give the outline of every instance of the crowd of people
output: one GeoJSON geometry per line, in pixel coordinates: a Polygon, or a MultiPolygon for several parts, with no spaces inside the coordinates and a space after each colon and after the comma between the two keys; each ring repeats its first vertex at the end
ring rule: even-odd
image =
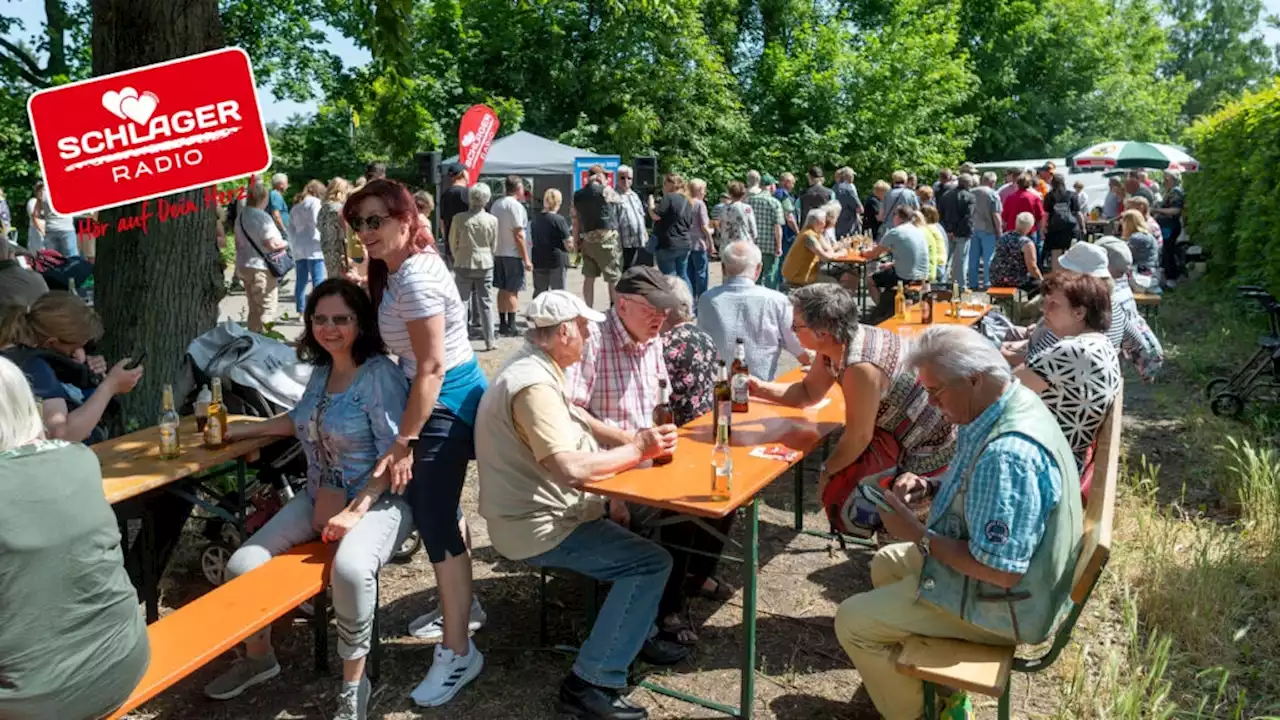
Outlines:
{"type": "MultiPolygon", "coordinates": [[[[726,601],[734,591],[715,574],[732,513],[707,532],[667,511],[602,498],[587,491],[592,482],[677,451],[678,428],[712,410],[716,366],[742,344],[751,373],[750,395],[785,406],[812,406],[837,386],[845,401],[845,427],[819,472],[819,495],[834,527],[848,531],[869,523],[857,487],[883,485],[892,512],[873,513],[872,528],[905,542],[883,546],[871,563],[873,590],[847,599],[836,614],[834,630],[883,716],[917,718],[922,686],[893,670],[891,649],[912,634],[1008,645],[1044,641],[1066,605],[1097,432],[1121,389],[1120,358],[1130,357],[1147,379],[1159,370],[1160,347],[1137,313],[1128,279],[1155,263],[1141,209],[1124,212],[1125,238],[1063,242],[1048,215],[1082,215],[1059,175],[1014,174],[1011,191],[967,167],[929,187],[902,171],[860,199],[850,168],[840,168],[831,190],[815,166],[798,196],[793,175],[749,172],[708,210],[705,181],[667,174],[661,199],[639,200],[626,165],[611,186],[602,167],[592,168],[566,219],[560,191],[547,190],[531,219],[521,177],[505,178],[502,198],[450,165],[439,209],[446,242],[431,235],[432,197],[386,179],[376,166],[358,184],[309,182],[289,206],[287,176],[250,184],[245,203],[227,212],[254,331],[273,314],[281,250],[291,248],[303,331],[296,352],[315,369],[297,407],[265,422],[230,426],[227,437],[295,436],[308,459],[307,487],[233,554],[226,573],[235,578],[296,545],[319,538],[337,545],[331,584],[343,669],[334,718],[365,719],[370,690],[365,670],[377,600],[376,575],[411,529],[419,531],[435,573],[441,606],[413,620],[408,633],[437,641],[431,665],[410,696],[420,707],[444,706],[481,673],[485,658],[470,636],[488,620],[472,585],[470,532],[459,501],[471,461],[479,472],[479,507],[495,552],[536,568],[566,568],[613,585],[555,700],[562,711],[579,717],[637,719],[648,714],[624,695],[635,659],[666,666],[685,659],[700,639],[686,607],[692,596],[726,601]],[[1044,315],[1033,325],[976,329],[941,325],[910,341],[860,315],[857,285],[830,264],[841,239],[866,231],[876,240],[866,256],[883,262],[869,291],[927,279],[981,289],[999,280],[1038,287],[1044,315]],[[523,343],[492,378],[482,372],[472,343],[523,334],[523,343]],[[583,297],[564,288],[571,254],[582,258],[583,297]],[[807,368],[800,381],[778,382],[783,352],[807,368]],[[652,417],[666,385],[675,422],[655,427],[652,417]],[[713,256],[722,261],[723,284],[707,288],[706,267],[713,256]],[[1052,267],[1042,268],[1031,233],[1054,252],[1052,267]],[[595,310],[596,278],[605,279],[610,308],[595,310]],[[536,294],[523,308],[518,296],[531,272],[536,294]]],[[[0,543],[36,549],[0,557],[4,583],[0,603],[40,615],[0,631],[0,660],[11,686],[0,695],[3,717],[98,717],[118,706],[147,663],[146,635],[132,602],[117,523],[100,496],[101,471],[83,447],[113,432],[105,422],[113,396],[131,391],[144,371],[124,360],[110,368],[84,349],[104,332],[92,310],[74,293],[32,290],[0,311],[0,477],[55,472],[75,480],[63,493],[12,496],[0,543]],[[70,494],[95,510],[63,523],[70,494]],[[84,556],[74,567],[41,559],[70,551],[84,556]]],[[[231,699],[281,672],[267,630],[204,689],[211,699],[231,699]]]]}

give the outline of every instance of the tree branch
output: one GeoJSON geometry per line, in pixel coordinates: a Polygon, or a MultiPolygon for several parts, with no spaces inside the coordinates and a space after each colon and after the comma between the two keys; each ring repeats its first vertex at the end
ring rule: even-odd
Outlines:
{"type": "Polygon", "coordinates": [[[44,75],[45,71],[37,65],[33,61],[26,51],[1,37],[0,39],[0,49],[8,51],[9,54],[0,53],[0,66],[7,67],[29,83],[38,87],[47,87],[50,83],[44,75]]]}

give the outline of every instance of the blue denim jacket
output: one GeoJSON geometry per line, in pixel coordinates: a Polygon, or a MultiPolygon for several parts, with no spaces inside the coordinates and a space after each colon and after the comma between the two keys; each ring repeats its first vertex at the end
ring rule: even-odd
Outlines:
{"type": "Polygon", "coordinates": [[[347,390],[341,393],[325,394],[325,386],[329,377],[329,367],[316,366],[301,400],[289,414],[295,425],[295,434],[302,445],[308,461],[308,492],[314,497],[318,487],[344,488],[348,502],[367,484],[377,460],[390,448],[398,433],[398,425],[407,404],[408,382],[400,368],[386,356],[376,356],[362,365],[347,390]]]}

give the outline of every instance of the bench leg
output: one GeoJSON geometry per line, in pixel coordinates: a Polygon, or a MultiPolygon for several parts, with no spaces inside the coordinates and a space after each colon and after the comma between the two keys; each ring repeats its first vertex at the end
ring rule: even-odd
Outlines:
{"type": "Polygon", "coordinates": [[[544,647],[548,645],[547,600],[546,593],[546,589],[548,577],[547,569],[540,569],[538,585],[539,625],[539,642],[540,646],[544,647]]]}
{"type": "Polygon", "coordinates": [[[936,695],[936,687],[933,683],[925,681],[923,684],[924,720],[937,720],[938,716],[937,700],[936,695]]]}
{"type": "Polygon", "coordinates": [[[1010,678],[1005,688],[1003,693],[999,699],[998,710],[998,716],[999,720],[1010,720],[1011,716],[1010,711],[1012,678],[1010,678]]]}
{"type": "Polygon", "coordinates": [[[314,639],[315,665],[317,673],[325,673],[328,669],[328,663],[327,640],[329,609],[326,589],[322,588],[320,592],[313,598],[313,611],[312,624],[314,639]]]}
{"type": "Polygon", "coordinates": [[[157,546],[155,527],[155,519],[151,510],[144,508],[141,514],[141,524],[139,536],[136,541],[141,543],[140,555],[141,559],[141,581],[143,588],[143,598],[145,606],[145,619],[148,624],[154,623],[159,619],[158,608],[158,575],[157,546]]]}
{"type": "Polygon", "coordinates": [[[794,482],[794,528],[797,533],[803,530],[804,515],[803,511],[804,493],[803,479],[804,477],[804,463],[807,458],[803,458],[793,466],[794,482]]]}

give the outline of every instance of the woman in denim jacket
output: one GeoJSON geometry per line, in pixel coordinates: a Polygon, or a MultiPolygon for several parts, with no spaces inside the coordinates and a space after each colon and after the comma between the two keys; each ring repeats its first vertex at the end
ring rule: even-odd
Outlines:
{"type": "MultiPolygon", "coordinates": [[[[376,462],[395,441],[408,396],[408,383],[399,367],[387,357],[372,302],[360,287],[342,278],[322,282],[309,298],[305,313],[305,332],[298,345],[299,360],[316,365],[307,388],[294,410],[264,422],[229,426],[228,440],[259,436],[297,436],[308,459],[308,489],[294,498],[231,557],[226,569],[228,580],[251,570],[293,547],[319,538],[338,545],[333,558],[332,601],[339,634],[338,651],[343,660],[343,682],[334,719],[365,720],[370,687],[364,673],[365,659],[370,649],[378,572],[412,529],[412,513],[402,498],[390,492],[366,492],[376,462]]],[[[280,673],[267,629],[247,639],[245,656],[205,688],[205,694],[214,699],[228,699],[280,673]]]]}

